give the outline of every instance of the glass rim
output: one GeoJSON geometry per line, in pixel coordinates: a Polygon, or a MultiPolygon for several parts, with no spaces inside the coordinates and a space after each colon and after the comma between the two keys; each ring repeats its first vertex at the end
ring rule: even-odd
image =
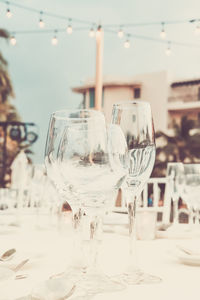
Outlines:
{"type": "Polygon", "coordinates": [[[97,117],[102,118],[104,116],[102,112],[100,111],[89,109],[78,109],[74,108],[76,109],[66,109],[58,110],[56,111],[51,114],[51,118],[55,118],[61,120],[84,120],[91,119],[97,116],[97,117]],[[73,117],[75,118],[69,117],[69,114],[76,113],[78,112],[83,112],[87,113],[87,112],[92,114],[91,116],[79,118],[80,117],[73,117]],[[66,116],[64,116],[61,114],[65,114],[66,112],[66,116]]]}

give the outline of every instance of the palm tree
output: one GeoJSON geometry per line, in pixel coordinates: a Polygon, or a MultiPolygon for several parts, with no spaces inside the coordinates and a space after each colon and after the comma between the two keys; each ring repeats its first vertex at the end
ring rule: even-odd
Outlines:
{"type": "Polygon", "coordinates": [[[167,162],[186,162],[191,163],[200,162],[200,136],[199,123],[196,121],[187,118],[187,116],[183,116],[179,126],[175,121],[173,124],[173,129],[174,133],[173,136],[168,135],[161,131],[156,133],[157,142],[161,145],[157,148],[157,152],[155,166],[153,172],[153,176],[164,176],[167,165],[167,162]]]}
{"type": "MultiPolygon", "coordinates": [[[[20,117],[15,107],[10,103],[10,99],[15,97],[11,79],[8,70],[8,64],[0,51],[0,122],[20,121],[20,117]]],[[[5,132],[2,126],[0,126],[0,186],[4,186],[5,181],[9,183],[10,179],[10,166],[13,160],[19,151],[21,147],[20,143],[12,139],[7,134],[6,145],[6,160],[5,162],[4,151],[5,147],[4,143],[5,137],[5,132]],[[6,175],[5,172],[5,165],[6,167],[6,175]]],[[[9,37],[9,33],[4,29],[0,29],[0,38],[8,41],[9,37]]]]}

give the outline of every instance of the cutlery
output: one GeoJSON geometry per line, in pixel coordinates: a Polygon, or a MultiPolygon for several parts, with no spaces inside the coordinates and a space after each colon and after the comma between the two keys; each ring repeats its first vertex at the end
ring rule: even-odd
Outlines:
{"type": "Polygon", "coordinates": [[[17,265],[17,266],[12,269],[14,272],[18,272],[29,260],[30,259],[25,259],[27,260],[24,260],[17,265]]]}
{"type": "Polygon", "coordinates": [[[179,245],[177,245],[177,248],[186,254],[191,255],[200,256],[200,252],[194,251],[187,248],[183,247],[179,245]]]}
{"type": "Polygon", "coordinates": [[[76,287],[75,284],[70,291],[64,296],[58,299],[59,300],[64,300],[68,298],[73,294],[76,287]]]}
{"type": "Polygon", "coordinates": [[[12,248],[13,249],[10,249],[5,252],[1,255],[0,260],[0,261],[4,262],[2,261],[7,261],[11,259],[14,255],[16,253],[16,249],[12,248]]]}

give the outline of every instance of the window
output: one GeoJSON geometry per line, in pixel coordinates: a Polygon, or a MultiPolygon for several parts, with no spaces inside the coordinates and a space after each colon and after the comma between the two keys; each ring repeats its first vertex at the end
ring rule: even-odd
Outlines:
{"type": "Polygon", "coordinates": [[[136,122],[136,115],[132,115],[132,121],[133,123],[136,122]]]}
{"type": "Polygon", "coordinates": [[[82,108],[84,108],[85,110],[86,106],[86,93],[83,93],[83,95],[82,108]]]}
{"type": "Polygon", "coordinates": [[[90,99],[89,106],[90,108],[94,108],[95,104],[95,90],[96,89],[93,88],[89,89],[89,101],[90,99]]]}
{"type": "Polygon", "coordinates": [[[200,101],[200,86],[198,89],[198,101],[200,101]]]}
{"type": "Polygon", "coordinates": [[[140,98],[141,90],[140,88],[135,88],[134,91],[134,99],[136,99],[140,98]]]}

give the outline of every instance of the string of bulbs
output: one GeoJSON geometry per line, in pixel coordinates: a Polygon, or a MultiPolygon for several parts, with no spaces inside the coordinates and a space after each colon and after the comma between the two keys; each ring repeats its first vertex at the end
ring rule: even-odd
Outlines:
{"type": "MultiPolygon", "coordinates": [[[[16,35],[21,34],[52,33],[51,44],[55,47],[58,43],[58,32],[67,32],[70,36],[74,31],[87,30],[89,33],[89,37],[94,38],[99,27],[97,23],[84,20],[67,16],[59,15],[51,12],[43,11],[27,6],[19,4],[15,2],[0,0],[0,2],[6,4],[6,17],[10,19],[13,15],[13,8],[11,11],[11,7],[15,7],[24,10],[37,14],[38,14],[38,22],[39,30],[27,30],[15,31],[11,32],[10,40],[10,44],[14,47],[17,43],[16,35]],[[45,29],[45,17],[50,17],[58,19],[66,20],[68,23],[66,28],[54,29],[45,29]],[[87,27],[80,28],[72,27],[72,24],[83,24],[87,25],[87,27]],[[88,28],[88,24],[90,27],[88,28]]],[[[104,32],[106,32],[117,35],[121,39],[125,37],[124,46],[127,49],[131,47],[130,38],[135,38],[140,39],[167,44],[165,52],[168,57],[171,53],[171,48],[172,44],[174,45],[200,48],[199,44],[184,43],[173,41],[166,40],[167,35],[165,30],[166,25],[178,24],[187,23],[192,23],[196,24],[194,33],[195,32],[196,35],[200,34],[200,19],[194,19],[190,20],[188,19],[186,20],[181,20],[167,21],[146,23],[142,23],[116,24],[107,24],[103,25],[104,32]],[[157,25],[161,26],[160,38],[153,38],[145,36],[126,33],[126,28],[136,27],[143,26],[152,26],[157,25]]]]}

